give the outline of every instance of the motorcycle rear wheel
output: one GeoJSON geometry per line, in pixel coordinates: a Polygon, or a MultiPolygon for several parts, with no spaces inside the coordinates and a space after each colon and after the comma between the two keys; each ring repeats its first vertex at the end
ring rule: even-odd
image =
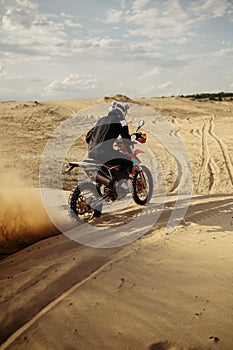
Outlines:
{"type": "Polygon", "coordinates": [[[99,198],[95,185],[91,183],[85,182],[73,188],[70,194],[69,199],[69,210],[71,215],[77,219],[79,219],[84,222],[88,222],[95,217],[100,217],[101,215],[102,206],[100,204],[97,206],[95,204],[99,198]]]}
{"type": "Polygon", "coordinates": [[[135,202],[140,205],[144,205],[150,201],[153,191],[153,180],[152,175],[150,171],[147,167],[143,166],[141,166],[141,170],[140,171],[136,171],[134,175],[133,176],[132,183],[133,191],[132,195],[135,202]]]}

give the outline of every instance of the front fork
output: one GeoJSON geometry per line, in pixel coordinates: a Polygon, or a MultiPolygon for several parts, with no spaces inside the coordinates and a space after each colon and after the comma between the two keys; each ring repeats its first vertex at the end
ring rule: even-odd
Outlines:
{"type": "Polygon", "coordinates": [[[133,176],[136,172],[136,171],[140,172],[142,170],[139,164],[139,162],[133,161],[133,166],[131,174],[133,176]]]}

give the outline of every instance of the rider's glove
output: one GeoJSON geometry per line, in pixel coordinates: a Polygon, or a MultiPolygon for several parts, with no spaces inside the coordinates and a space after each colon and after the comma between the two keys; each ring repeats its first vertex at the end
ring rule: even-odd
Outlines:
{"type": "Polygon", "coordinates": [[[133,134],[131,136],[131,141],[134,142],[135,142],[136,138],[136,136],[137,135],[133,134]]]}
{"type": "Polygon", "coordinates": [[[137,133],[133,133],[131,136],[131,140],[134,141],[139,139],[140,137],[141,139],[142,133],[140,132],[135,132],[137,133]]]}

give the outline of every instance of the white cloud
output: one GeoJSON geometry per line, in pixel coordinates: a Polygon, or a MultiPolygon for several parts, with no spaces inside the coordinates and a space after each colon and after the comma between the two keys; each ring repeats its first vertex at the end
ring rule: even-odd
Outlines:
{"type": "Polygon", "coordinates": [[[124,11],[113,9],[114,8],[110,9],[109,9],[106,14],[106,18],[103,21],[103,23],[110,24],[114,23],[118,23],[122,20],[123,12],[124,11]]]}
{"type": "Polygon", "coordinates": [[[186,33],[187,37],[181,37],[175,38],[171,38],[171,43],[180,44],[186,44],[190,42],[194,36],[194,34],[190,33],[186,33]]]}
{"type": "Polygon", "coordinates": [[[144,6],[148,4],[150,0],[134,0],[132,6],[132,10],[135,11],[140,11],[144,6]]]}
{"type": "Polygon", "coordinates": [[[228,22],[233,15],[233,0],[199,0],[195,1],[173,0],[156,1],[148,0],[111,0],[107,2],[100,2],[96,7],[88,8],[89,2],[81,2],[77,5],[74,0],[67,0],[66,4],[60,0],[55,8],[52,0],[43,1],[33,0],[0,0],[1,17],[0,26],[0,55],[1,59],[0,74],[1,88],[13,87],[19,96],[31,92],[26,88],[33,86],[32,92],[39,95],[46,85],[44,96],[63,97],[72,97],[76,94],[86,96],[95,89],[98,95],[108,94],[112,88],[138,95],[142,93],[166,94],[172,90],[173,94],[185,88],[191,90],[195,83],[195,89],[209,87],[227,86],[231,83],[229,71],[233,53],[230,31],[232,23],[228,22]],[[39,75],[40,82],[31,83],[30,79],[35,73],[39,75]],[[87,72],[98,72],[102,82],[94,75],[88,75],[87,72]],[[74,74],[69,75],[71,67],[73,72],[86,73],[83,75],[74,74]],[[223,26],[217,34],[217,24],[223,26]],[[121,85],[123,78],[128,84],[121,85]],[[184,74],[180,80],[181,69],[184,74]]]}
{"type": "Polygon", "coordinates": [[[12,94],[13,90],[14,89],[8,88],[0,88],[0,92],[4,94],[12,94]]]}
{"type": "Polygon", "coordinates": [[[97,41],[95,38],[95,47],[99,47],[97,46],[104,48],[108,48],[119,47],[120,41],[115,39],[107,38],[97,38],[97,41]]]}
{"type": "Polygon", "coordinates": [[[32,9],[34,10],[38,8],[38,5],[37,4],[32,2],[28,0],[16,0],[17,5],[19,5],[28,9],[32,9]]]}
{"type": "Polygon", "coordinates": [[[149,9],[139,11],[137,10],[132,12],[132,14],[127,15],[126,20],[126,22],[131,23],[132,23],[138,26],[142,26],[146,28],[155,28],[157,20],[157,19],[159,16],[159,10],[156,8],[147,8],[149,9]]]}
{"type": "Polygon", "coordinates": [[[165,90],[172,85],[172,81],[171,80],[166,82],[165,82],[159,85],[158,88],[160,90],[165,90]]]}
{"type": "Polygon", "coordinates": [[[155,76],[159,74],[160,70],[157,66],[156,68],[154,68],[151,70],[146,72],[138,77],[138,79],[142,79],[142,80],[150,78],[155,76]]]}
{"type": "Polygon", "coordinates": [[[159,62],[160,62],[162,57],[163,57],[163,53],[161,51],[158,46],[158,41],[156,40],[151,40],[147,39],[149,40],[143,40],[139,42],[133,41],[131,40],[128,44],[123,47],[122,46],[121,42],[119,42],[119,45],[118,52],[121,52],[121,57],[122,61],[126,60],[127,59],[131,61],[137,61],[141,60],[148,61],[152,61],[154,65],[159,62]]]}
{"type": "Polygon", "coordinates": [[[69,95],[74,95],[74,93],[78,93],[85,90],[89,91],[95,89],[99,86],[100,82],[96,75],[90,74],[85,75],[83,74],[70,74],[70,75],[61,80],[56,80],[52,82],[44,89],[43,96],[47,96],[46,97],[55,95],[55,96],[60,93],[65,93],[67,97],[69,95]]]}
{"type": "MultiPolygon", "coordinates": [[[[97,57],[99,56],[100,52],[102,52],[102,56],[104,57],[109,56],[107,55],[113,51],[110,50],[118,49],[120,46],[120,41],[116,39],[112,39],[107,37],[103,38],[99,37],[93,37],[89,38],[81,39],[76,39],[72,42],[71,51],[75,52],[76,51],[86,53],[88,49],[88,55],[92,55],[91,54],[90,50],[92,50],[93,55],[97,57]]],[[[87,56],[86,59],[88,58],[87,56]]]]}
{"type": "Polygon", "coordinates": [[[73,19],[75,17],[73,15],[63,12],[61,12],[60,15],[62,17],[70,19],[73,19]]]}
{"type": "MultiPolygon", "coordinates": [[[[160,6],[154,6],[151,1],[151,5],[145,8],[142,6],[135,6],[135,3],[132,4],[132,7],[125,18],[125,21],[133,25],[129,29],[129,35],[137,37],[158,38],[168,38],[169,41],[175,38],[180,39],[179,43],[186,43],[193,35],[194,28],[204,22],[216,17],[222,17],[231,11],[232,11],[232,5],[230,1],[225,0],[221,1],[217,0],[200,0],[193,2],[187,2],[182,8],[182,3],[177,0],[167,0],[160,4],[160,6]]],[[[141,4],[143,4],[143,0],[142,0],[141,4]]],[[[149,3],[146,0],[145,3],[149,3]]]]}
{"type": "Polygon", "coordinates": [[[60,16],[64,18],[64,22],[65,26],[70,27],[79,28],[83,27],[82,24],[77,22],[77,17],[76,19],[74,15],[73,17],[73,15],[62,12],[61,11],[60,16]]]}
{"type": "Polygon", "coordinates": [[[9,8],[6,12],[2,19],[2,21],[4,29],[9,30],[14,30],[20,28],[29,28],[33,22],[34,18],[33,14],[25,11],[26,10],[14,8],[9,8]]]}
{"type": "Polygon", "coordinates": [[[82,28],[82,24],[78,23],[75,22],[70,19],[66,19],[64,22],[65,26],[69,27],[78,28],[82,28]]]}
{"type": "Polygon", "coordinates": [[[231,5],[230,3],[228,10],[227,11],[227,15],[232,23],[233,21],[233,2],[231,5]]]}
{"type": "Polygon", "coordinates": [[[129,15],[129,13],[135,13],[135,16],[148,2],[149,4],[149,0],[135,0],[132,2],[132,6],[131,11],[121,11],[123,10],[121,9],[126,7],[125,2],[118,2],[118,6],[120,3],[120,10],[114,9],[116,8],[111,8],[106,11],[106,16],[102,21],[103,23],[108,24],[113,24],[118,23],[124,20],[125,21],[127,21],[128,16],[131,17],[132,15],[133,14],[129,15]]]}
{"type": "Polygon", "coordinates": [[[166,37],[170,38],[175,37],[178,35],[186,36],[184,30],[188,17],[184,10],[181,7],[177,0],[171,0],[163,2],[160,6],[155,7],[155,6],[144,8],[136,8],[132,5],[132,14],[127,16],[126,21],[133,24],[136,28],[130,28],[129,31],[130,35],[142,37],[157,38],[162,38],[166,37]]]}
{"type": "Polygon", "coordinates": [[[202,20],[206,18],[215,17],[221,17],[225,15],[227,13],[230,6],[230,2],[226,0],[220,0],[222,1],[216,0],[198,0],[196,1],[191,3],[189,7],[189,12],[197,19],[202,20]]]}
{"type": "Polygon", "coordinates": [[[4,85],[6,82],[7,81],[11,81],[22,78],[22,75],[17,75],[12,73],[7,70],[6,70],[5,66],[0,64],[0,76],[1,80],[4,80],[4,85]]]}
{"type": "Polygon", "coordinates": [[[0,77],[1,79],[5,77],[6,77],[7,73],[3,65],[0,65],[0,77]]]}
{"type": "Polygon", "coordinates": [[[20,8],[9,6],[2,18],[2,29],[0,26],[0,34],[2,34],[1,47],[0,49],[5,57],[12,55],[14,55],[16,60],[17,55],[37,58],[44,55],[48,57],[59,53],[63,56],[63,44],[65,40],[65,34],[64,30],[65,26],[77,25],[72,23],[67,19],[68,22],[57,20],[57,16],[52,14],[40,13],[36,5],[28,0],[17,0],[17,4],[20,8]]]}
{"type": "Polygon", "coordinates": [[[167,0],[157,5],[153,1],[147,0],[136,0],[127,3],[130,7],[127,11],[123,11],[120,5],[120,10],[112,8],[106,11],[106,18],[102,21],[106,24],[119,23],[120,21],[128,23],[133,26],[128,28],[128,32],[130,36],[156,38],[160,37],[165,38],[180,38],[180,43],[186,43],[188,39],[192,34],[193,27],[212,18],[221,17],[227,15],[232,17],[233,11],[233,6],[230,0],[205,0],[189,1],[182,4],[182,2],[178,0],[167,0]]]}
{"type": "Polygon", "coordinates": [[[233,59],[233,48],[224,48],[226,49],[222,49],[214,53],[213,52],[213,56],[222,57],[232,56],[233,59]]]}
{"type": "Polygon", "coordinates": [[[126,9],[126,1],[128,0],[115,0],[115,1],[118,5],[120,2],[120,7],[124,9],[125,7],[126,9]]]}
{"type": "MultiPolygon", "coordinates": [[[[178,0],[171,0],[163,2],[160,7],[147,0],[137,0],[132,2],[127,2],[128,10],[124,11],[111,8],[107,11],[107,16],[104,20],[106,24],[118,23],[122,21],[126,22],[127,26],[123,32],[123,39],[117,36],[117,32],[112,38],[109,32],[101,33],[97,36],[91,31],[83,38],[83,33],[86,28],[83,28],[81,22],[77,22],[77,16],[70,14],[61,11],[59,16],[49,13],[41,13],[39,7],[35,7],[35,4],[28,0],[17,0],[17,5],[22,8],[9,7],[3,18],[3,30],[2,51],[4,55],[8,52],[19,53],[24,61],[23,56],[30,56],[33,61],[40,57],[50,59],[65,57],[72,57],[78,54],[78,60],[81,60],[86,53],[86,60],[95,58],[98,60],[104,60],[112,58],[115,61],[122,62],[127,59],[134,60],[156,60],[156,64],[159,63],[158,59],[163,57],[159,45],[164,45],[166,38],[170,43],[181,44],[186,44],[193,39],[193,33],[188,30],[197,18],[199,13],[197,12],[198,8],[190,4],[183,9],[178,0]],[[70,28],[77,29],[77,37],[69,39],[68,32],[70,28]],[[79,34],[78,29],[82,27],[82,33],[79,34]],[[17,29],[17,36],[14,34],[17,29]],[[194,19],[191,17],[195,14],[194,19]]],[[[122,5],[126,6],[126,2],[124,0],[122,5]]],[[[122,25],[118,29],[122,31],[122,25]]]]}
{"type": "Polygon", "coordinates": [[[90,89],[97,88],[99,82],[98,78],[94,75],[90,74],[85,75],[81,74],[71,74],[63,80],[63,84],[68,87],[80,89],[90,89]]]}

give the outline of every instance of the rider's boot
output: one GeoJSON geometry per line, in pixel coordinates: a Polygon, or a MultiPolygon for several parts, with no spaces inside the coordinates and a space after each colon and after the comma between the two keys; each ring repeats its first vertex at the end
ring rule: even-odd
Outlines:
{"type": "Polygon", "coordinates": [[[94,218],[100,218],[101,216],[101,211],[97,210],[95,210],[93,217],[94,218]]]}
{"type": "Polygon", "coordinates": [[[123,180],[119,180],[115,185],[115,187],[118,197],[118,198],[122,198],[126,196],[130,191],[129,180],[125,179],[121,179],[123,180]]]}

